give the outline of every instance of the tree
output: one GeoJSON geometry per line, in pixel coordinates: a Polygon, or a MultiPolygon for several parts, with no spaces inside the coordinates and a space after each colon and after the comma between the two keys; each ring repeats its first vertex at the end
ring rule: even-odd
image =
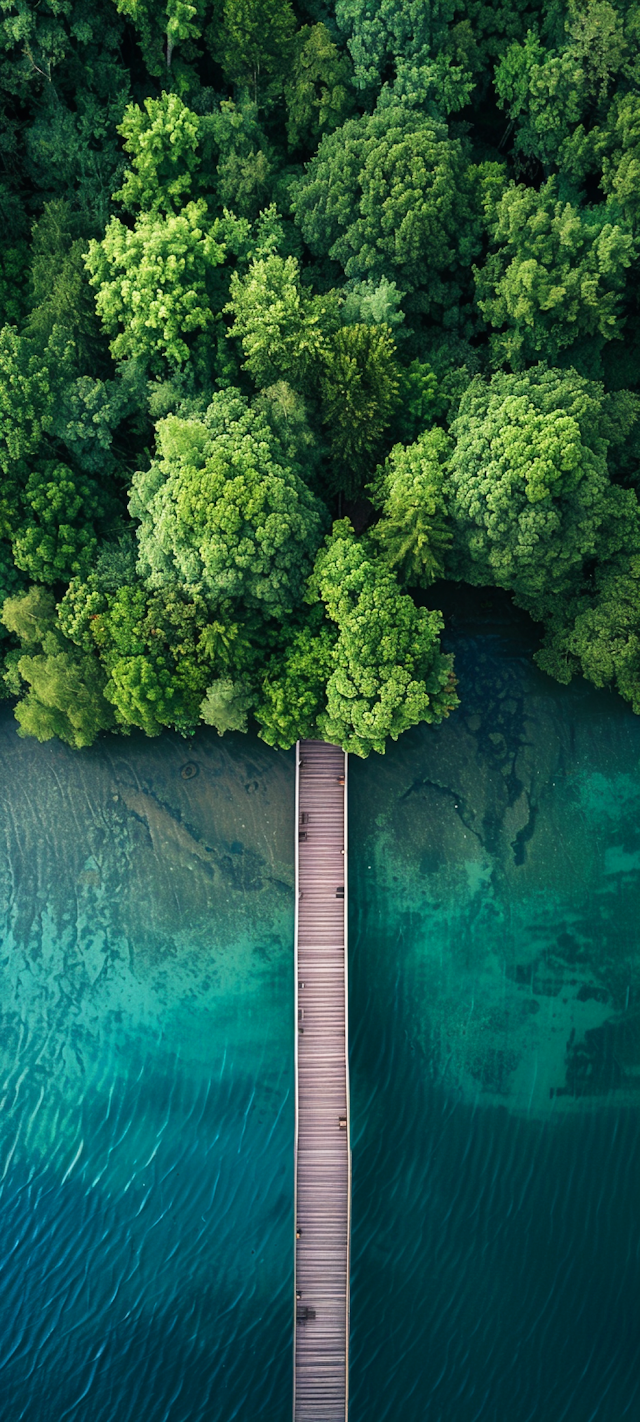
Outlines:
{"type": "Polygon", "coordinates": [[[438,426],[409,446],[396,445],[371,486],[374,501],[382,511],[382,518],[371,533],[389,567],[394,568],[403,582],[414,586],[427,587],[437,578],[443,576],[445,555],[451,541],[443,487],[446,463],[452,451],[452,440],[438,426]]]}
{"type": "Polygon", "coordinates": [[[88,571],[97,551],[99,535],[115,512],[114,501],[97,483],[64,464],[51,461],[29,474],[23,496],[27,517],[21,520],[13,540],[13,555],[16,566],[39,582],[50,584],[67,581],[72,577],[88,571]]]}
{"type": "Polygon", "coordinates": [[[0,332],[0,467],[5,475],[10,475],[13,465],[30,457],[37,450],[44,431],[48,428],[53,408],[53,398],[48,371],[42,365],[30,343],[11,326],[5,326],[0,332]]]}
{"type": "Polygon", "coordinates": [[[581,338],[590,338],[592,347],[622,335],[622,303],[627,270],[636,255],[633,236],[618,223],[612,222],[606,208],[579,211],[573,204],[559,200],[557,181],[552,176],[539,191],[512,183],[498,204],[492,230],[492,249],[483,268],[474,270],[479,308],[498,333],[492,342],[497,359],[506,358],[514,367],[541,356],[554,361],[561,350],[581,338]]]}
{"type": "Polygon", "coordinates": [[[277,171],[278,161],[274,146],[268,139],[258,120],[258,106],[244,93],[236,101],[222,100],[218,108],[203,120],[203,137],[206,142],[211,137],[218,152],[215,170],[217,194],[223,208],[230,208],[241,218],[254,220],[267,203],[277,171]]]}
{"type": "Polygon", "coordinates": [[[31,339],[33,349],[43,356],[52,340],[66,339],[72,346],[75,359],[82,369],[94,369],[105,362],[104,339],[97,318],[84,260],[88,244],[83,235],[79,235],[82,225],[66,200],[56,199],[45,205],[41,218],[34,226],[31,246],[30,309],[24,331],[31,339]]]}
{"type": "Polygon", "coordinates": [[[113,195],[127,211],[170,212],[179,211],[192,188],[194,176],[201,162],[198,152],[199,118],[185,105],[177,94],[163,92],[159,99],[146,98],[143,110],[136,104],[128,105],[118,128],[125,150],[130,156],[130,166],[125,172],[122,188],[113,195]]]}
{"type": "Polygon", "coordinates": [[[80,646],[96,648],[107,676],[104,695],[114,708],[117,723],[124,727],[136,726],[152,737],[168,726],[190,735],[198,724],[202,698],[216,666],[225,667],[228,659],[217,655],[218,647],[209,634],[209,611],[204,600],[196,595],[189,597],[172,587],[153,592],[138,582],[124,584],[111,592],[104,592],[104,575],[92,575],[84,586],[75,580],[60,606],[60,623],[80,646]]]}
{"type": "Polygon", "coordinates": [[[295,16],[289,0],[223,0],[221,24],[211,28],[209,38],[211,49],[229,81],[249,91],[255,105],[268,106],[281,94],[292,51],[292,41],[296,26],[295,16]]]}
{"type": "Polygon", "coordinates": [[[473,584],[511,588],[520,600],[552,599],[571,590],[587,561],[597,553],[599,533],[608,511],[610,490],[606,459],[608,428],[602,387],[574,372],[537,367],[520,375],[495,374],[488,382],[476,376],[461,400],[458,416],[450,428],[457,442],[450,463],[445,493],[453,525],[453,547],[448,563],[450,574],[473,584]]]}
{"type": "Polygon", "coordinates": [[[331,292],[325,297],[315,297],[301,283],[299,261],[292,256],[285,258],[274,252],[266,257],[252,260],[245,276],[233,271],[230,283],[230,298],[226,311],[235,318],[229,334],[241,342],[245,358],[244,368],[249,372],[258,388],[270,386],[282,378],[301,390],[314,381],[329,337],[339,326],[339,299],[331,292]]]}
{"type": "Polygon", "coordinates": [[[351,90],[351,66],[346,56],[340,53],[323,22],[312,26],[305,26],[295,34],[293,49],[292,78],[285,85],[285,99],[287,107],[287,135],[290,148],[315,145],[322,133],[332,131],[348,118],[354,106],[351,90]]]}
{"type": "Polygon", "coordinates": [[[262,684],[262,692],[253,710],[260,727],[260,737],[270,745],[288,749],[299,739],[319,735],[319,719],[326,708],[326,687],[334,669],[335,629],[323,619],[311,616],[307,624],[297,631],[284,653],[278,651],[268,667],[262,684]]]}
{"type": "Polygon", "coordinates": [[[247,718],[253,699],[250,682],[246,679],[234,680],[229,677],[222,677],[215,680],[209,687],[200,708],[201,717],[205,724],[214,726],[220,736],[228,731],[247,732],[247,718]]]}
{"type": "Polygon", "coordinates": [[[348,277],[377,277],[397,273],[407,290],[420,288],[424,310],[441,307],[445,299],[443,275],[469,263],[479,249],[481,222],[475,194],[476,180],[470,171],[463,142],[449,138],[445,126],[397,103],[367,116],[348,120],[341,128],[323,138],[304,178],[293,188],[292,206],[303,235],[313,253],[338,260],[348,277]]]}
{"type": "Polygon", "coordinates": [[[111,219],[102,242],[92,241],[85,259],[93,286],[97,289],[96,308],[106,331],[113,337],[110,348],[115,359],[139,358],[154,369],[161,369],[161,358],[178,367],[189,358],[188,338],[210,327],[215,319],[207,295],[207,278],[210,272],[224,261],[225,248],[218,238],[218,229],[208,222],[206,200],[186,204],[179,214],[140,213],[132,231],[116,218],[111,219]]]}
{"type": "Polygon", "coordinates": [[[567,684],[575,672],[580,672],[598,688],[613,684],[622,696],[631,703],[634,712],[640,715],[640,555],[636,538],[636,551],[611,567],[604,566],[596,576],[592,595],[576,599],[571,607],[559,609],[549,621],[542,649],[534,656],[539,666],[557,680],[567,684]]]}
{"type": "Polygon", "coordinates": [[[282,451],[264,415],[250,407],[238,393],[224,391],[215,396],[203,419],[170,417],[157,425],[157,457],[148,471],[135,474],[129,511],[139,522],[140,569],[152,588],[175,584],[202,593],[213,609],[229,598],[274,618],[286,617],[300,599],[305,578],[322,533],[323,508],[303,482],[297,469],[283,461],[282,451]]]}
{"type": "Polygon", "coordinates": [[[22,651],[12,666],[11,690],[18,694],[28,687],[15,709],[20,735],[30,735],[43,742],[57,737],[75,748],[81,748],[92,744],[101,730],[112,729],[114,722],[113,712],[103,695],[106,679],[96,658],[78,651],[59,630],[56,619],[54,599],[50,593],[35,586],[25,596],[11,597],[4,602],[0,616],[6,628],[22,641],[22,651]]]}
{"type": "Polygon", "coordinates": [[[407,0],[400,6],[387,0],[336,0],[336,20],[341,30],[349,36],[348,45],[355,67],[355,82],[360,89],[379,89],[391,66],[397,66],[399,61],[412,61],[419,67],[432,60],[434,52],[446,40],[448,24],[452,21],[456,9],[455,0],[407,0]]]}
{"type": "Polygon", "coordinates": [[[320,387],[322,417],[335,466],[334,483],[349,496],[355,496],[375,460],[382,436],[389,424],[397,402],[399,373],[395,358],[395,346],[388,327],[357,324],[344,327],[334,335],[323,354],[320,387]]]}
{"type": "MultiPolygon", "coordinates": [[[[171,70],[174,52],[177,45],[198,39],[201,35],[206,13],[205,0],[115,0],[118,10],[132,20],[138,32],[140,46],[146,67],[151,75],[158,76],[171,70]]],[[[191,51],[187,46],[187,53],[191,58],[191,51]]]]}
{"type": "Polygon", "coordinates": [[[401,593],[394,575],[357,542],[348,519],[337,522],[318,555],[310,585],[310,597],[321,597],[328,617],[337,624],[339,635],[333,652],[334,668],[326,687],[326,710],[317,717],[323,739],[341,744],[345,750],[366,757],[372,749],[384,754],[386,738],[397,739],[401,732],[420,722],[439,723],[457,704],[451,657],[442,654],[438,638],[444,622],[440,613],[416,607],[411,598],[401,593]]]}

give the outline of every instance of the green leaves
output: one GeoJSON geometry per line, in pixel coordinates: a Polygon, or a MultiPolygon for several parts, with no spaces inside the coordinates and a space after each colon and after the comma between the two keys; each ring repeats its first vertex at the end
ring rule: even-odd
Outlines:
{"type": "Polygon", "coordinates": [[[395,446],[371,487],[374,500],[382,510],[382,517],[371,533],[379,546],[383,558],[405,583],[425,588],[444,573],[444,558],[452,537],[448,522],[444,491],[445,467],[452,450],[452,442],[441,429],[437,428],[422,435],[418,441],[409,447],[395,446]]]}
{"type": "Polygon", "coordinates": [[[321,715],[325,709],[326,687],[335,665],[334,649],[336,640],[335,629],[327,624],[316,626],[312,615],[308,625],[297,631],[284,653],[280,652],[272,659],[262,685],[262,694],[255,707],[255,715],[260,727],[259,736],[269,744],[288,750],[299,738],[318,736],[321,715]]]}
{"type": "Polygon", "coordinates": [[[215,29],[216,56],[230,82],[247,89],[256,104],[268,105],[281,93],[289,62],[292,57],[292,41],[296,25],[294,13],[289,0],[224,0],[221,25],[215,29]]]}
{"type": "Polygon", "coordinates": [[[376,560],[355,539],[348,519],[337,523],[317,558],[310,591],[323,600],[328,617],[337,624],[339,633],[333,656],[335,668],[326,687],[326,710],[317,720],[323,737],[362,757],[375,750],[383,754],[387,737],[396,739],[404,730],[422,721],[439,723],[457,704],[451,658],[440,653],[439,636],[443,624],[441,614],[417,608],[410,597],[401,594],[394,575],[376,560]]]}
{"type": "Polygon", "coordinates": [[[86,573],[95,557],[98,545],[98,532],[114,512],[113,501],[94,481],[74,471],[65,464],[51,462],[29,474],[23,497],[28,515],[13,538],[13,555],[16,566],[37,581],[48,584],[67,581],[74,576],[86,573]]]}
{"type": "Polygon", "coordinates": [[[534,189],[511,185],[498,204],[492,232],[492,249],[482,270],[474,268],[479,307],[498,334],[491,339],[496,357],[505,358],[516,368],[525,360],[543,356],[555,361],[560,351],[582,337],[601,338],[602,342],[622,335],[622,302],[626,273],[635,256],[634,238],[620,225],[607,220],[606,210],[580,211],[570,203],[559,201],[556,178],[550,178],[538,193],[534,189]]]}
{"type": "Polygon", "coordinates": [[[348,277],[383,275],[398,271],[407,289],[422,287],[424,309],[431,309],[445,299],[439,275],[471,260],[478,250],[480,235],[479,217],[474,210],[474,179],[470,176],[462,142],[448,138],[446,127],[397,104],[344,124],[341,129],[322,139],[317,154],[308,167],[307,174],[293,192],[293,210],[306,242],[314,253],[329,256],[340,263],[348,277]]]}
{"type": "Polygon", "coordinates": [[[313,26],[305,26],[295,35],[292,77],[285,85],[285,99],[287,107],[287,135],[290,148],[316,143],[322,133],[332,131],[348,117],[354,106],[351,90],[351,67],[347,58],[339,52],[324,24],[320,23],[313,26]]]}
{"type": "Polygon", "coordinates": [[[175,367],[186,363],[191,349],[187,338],[210,327],[214,319],[207,295],[208,274],[224,260],[225,249],[208,221],[206,201],[187,203],[179,214],[141,213],[132,231],[114,217],[109,224],[102,243],[92,242],[86,259],[92,285],[97,289],[96,308],[108,333],[114,336],[110,349],[115,359],[139,358],[157,370],[161,357],[175,367]]]}
{"type": "Polygon", "coordinates": [[[173,582],[202,593],[213,609],[228,598],[276,618],[286,617],[298,601],[323,528],[323,510],[294,467],[281,463],[281,448],[263,414],[251,409],[240,395],[224,391],[215,396],[203,420],[169,417],[157,426],[158,457],[148,472],[134,476],[130,511],[139,521],[140,568],[151,586],[160,587],[173,582]]]}
{"type": "Polygon", "coordinates": [[[127,107],[118,130],[123,137],[125,150],[131,156],[131,167],[126,170],[122,188],[114,195],[127,211],[179,211],[192,186],[193,175],[200,163],[198,152],[199,120],[177,95],[163,92],[158,100],[146,98],[143,110],[132,104],[127,107]]]}
{"type": "Polygon", "coordinates": [[[453,575],[478,584],[491,584],[512,589],[520,599],[552,598],[566,591],[597,548],[598,532],[605,517],[609,487],[606,463],[606,441],[598,428],[604,423],[602,388],[570,371],[549,370],[540,366],[522,375],[495,375],[488,384],[476,377],[461,401],[458,417],[451,427],[457,441],[446,486],[449,507],[454,523],[454,544],[449,565],[453,575]]]}
{"type": "Polygon", "coordinates": [[[101,730],[111,729],[114,722],[113,712],[103,696],[106,678],[96,658],[78,651],[58,630],[53,597],[43,589],[34,587],[25,596],[9,598],[4,602],[0,616],[6,628],[21,640],[24,648],[12,667],[12,689],[29,689],[14,709],[21,736],[30,735],[43,742],[57,737],[77,749],[91,745],[101,730]]]}
{"type": "Polygon", "coordinates": [[[395,345],[387,326],[356,325],[344,327],[335,334],[323,355],[320,388],[323,421],[332,455],[337,466],[335,480],[348,496],[356,495],[373,461],[383,434],[389,424],[397,402],[399,373],[395,358],[395,345]]]}

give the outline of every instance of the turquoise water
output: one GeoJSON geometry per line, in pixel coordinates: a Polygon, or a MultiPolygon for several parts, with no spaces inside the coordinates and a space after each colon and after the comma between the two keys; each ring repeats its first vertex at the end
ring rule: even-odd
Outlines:
{"type": "MultiPolygon", "coordinates": [[[[528,626],[503,606],[452,605],[450,627],[464,701],[444,727],[410,732],[384,757],[351,763],[351,1059],[354,1136],[352,1422],[636,1422],[640,1414],[638,1341],[640,1154],[640,722],[617,699],[579,684],[562,689],[534,670],[528,626]]],[[[4,1422],[279,1422],[290,1417],[292,1282],[292,1096],[293,759],[244,736],[113,740],[84,753],[19,740],[8,709],[0,720],[0,1325],[0,1414],[4,1422]]]]}
{"type": "Polygon", "coordinates": [[[237,1418],[283,1419],[289,1416],[292,1273],[292,864],[293,814],[292,759],[237,738],[223,744],[213,731],[190,744],[168,735],[159,742],[113,741],[84,754],[18,740],[6,714],[0,741],[2,787],[2,910],[0,1060],[0,1414],[5,1422],[180,1422],[237,1418]]]}
{"type": "Polygon", "coordinates": [[[640,1116],[640,723],[618,699],[580,684],[562,689],[534,669],[529,627],[500,604],[478,610],[464,600],[455,613],[452,639],[461,686],[462,709],[441,728],[411,731],[375,765],[351,763],[351,995],[353,1151],[352,1422],[591,1422],[619,1422],[640,1417],[640,1116]]]}

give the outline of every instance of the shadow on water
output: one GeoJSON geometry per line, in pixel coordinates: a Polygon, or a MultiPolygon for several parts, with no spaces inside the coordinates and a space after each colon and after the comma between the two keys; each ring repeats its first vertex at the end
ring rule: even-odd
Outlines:
{"type": "Polygon", "coordinates": [[[441,728],[411,731],[381,759],[351,764],[351,967],[350,1000],[354,1156],[352,1322],[352,1422],[507,1422],[616,1422],[639,1415],[638,1283],[640,1014],[640,723],[618,699],[585,686],[559,687],[537,671],[531,660],[536,631],[499,596],[451,592],[447,633],[460,680],[461,708],[441,728]]]}

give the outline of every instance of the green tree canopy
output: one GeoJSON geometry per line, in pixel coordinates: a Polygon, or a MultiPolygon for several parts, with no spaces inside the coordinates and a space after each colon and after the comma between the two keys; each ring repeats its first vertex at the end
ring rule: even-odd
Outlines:
{"type": "Polygon", "coordinates": [[[295,467],[289,466],[266,418],[237,393],[224,391],[215,396],[203,419],[170,417],[157,425],[157,457],[149,470],[135,475],[129,510],[139,521],[140,570],[151,586],[160,587],[174,582],[202,593],[212,607],[227,599],[239,600],[275,619],[286,616],[301,598],[302,588],[322,533],[323,508],[302,480],[295,467]]]}
{"type": "Polygon", "coordinates": [[[140,213],[132,230],[113,217],[100,244],[92,240],[86,259],[92,285],[96,288],[96,308],[106,331],[113,336],[110,349],[115,359],[139,358],[155,369],[160,357],[177,367],[189,359],[189,337],[210,327],[214,319],[206,290],[209,273],[224,261],[225,249],[216,227],[208,221],[206,200],[188,203],[178,214],[140,213]]]}
{"type": "Polygon", "coordinates": [[[442,275],[463,264],[468,265],[479,249],[481,226],[476,196],[476,184],[461,140],[449,138],[446,127],[400,105],[393,105],[367,116],[351,120],[323,139],[303,178],[293,193],[293,206],[297,222],[312,252],[338,260],[348,277],[392,275],[397,272],[406,289],[422,288],[425,309],[434,309],[445,300],[442,275]]]}
{"type": "Polygon", "coordinates": [[[496,358],[506,358],[515,368],[525,360],[545,357],[554,362],[561,350],[586,337],[601,343],[621,335],[626,274],[635,256],[634,237],[602,207],[590,211],[559,200],[557,181],[553,176],[539,190],[513,184],[499,201],[491,227],[492,248],[482,269],[474,268],[479,308],[498,333],[493,339],[496,358]]]}
{"type": "Polygon", "coordinates": [[[185,105],[177,94],[163,92],[159,99],[146,98],[143,109],[135,104],[128,105],[118,128],[131,164],[125,172],[122,188],[114,195],[127,211],[179,211],[192,187],[194,174],[200,163],[198,152],[199,118],[185,105]]]}
{"type": "Polygon", "coordinates": [[[113,498],[93,480],[62,463],[50,461],[29,475],[23,494],[26,518],[21,519],[13,540],[13,555],[16,566],[38,582],[49,584],[68,581],[71,577],[87,572],[96,555],[100,534],[105,531],[116,510],[113,498]]]}
{"type": "Polygon", "coordinates": [[[372,556],[372,552],[356,541],[349,520],[338,521],[317,557],[309,593],[323,600],[328,618],[337,624],[339,635],[333,652],[334,670],[326,686],[326,709],[317,722],[325,739],[339,743],[348,751],[366,757],[373,749],[383,754],[387,737],[397,739],[402,731],[420,722],[439,723],[457,704],[451,657],[442,653],[438,637],[444,623],[440,613],[416,607],[411,598],[401,593],[394,574],[372,556]]]}
{"type": "Polygon", "coordinates": [[[56,737],[77,748],[91,745],[101,730],[112,729],[114,722],[113,712],[103,695],[106,678],[96,658],[78,651],[61,632],[57,623],[53,596],[43,588],[33,587],[26,595],[6,598],[0,615],[5,627],[21,641],[22,649],[18,656],[10,654],[9,690],[21,697],[15,709],[20,734],[46,741],[56,737]]]}
{"type": "Polygon", "coordinates": [[[568,591],[580,575],[585,562],[596,554],[599,531],[607,514],[610,490],[606,461],[608,424],[602,387],[572,372],[537,367],[521,375],[495,374],[489,382],[477,376],[462,398],[458,416],[450,428],[456,440],[446,485],[446,496],[453,524],[454,540],[449,565],[452,575],[469,582],[511,588],[521,600],[551,599],[568,591]]]}
{"type": "Polygon", "coordinates": [[[444,573],[445,553],[452,541],[443,489],[447,461],[452,451],[452,442],[439,427],[425,433],[413,444],[407,447],[400,445],[394,447],[384,466],[379,470],[371,488],[374,500],[383,514],[372,532],[388,565],[395,570],[404,583],[425,588],[444,573]]]}

